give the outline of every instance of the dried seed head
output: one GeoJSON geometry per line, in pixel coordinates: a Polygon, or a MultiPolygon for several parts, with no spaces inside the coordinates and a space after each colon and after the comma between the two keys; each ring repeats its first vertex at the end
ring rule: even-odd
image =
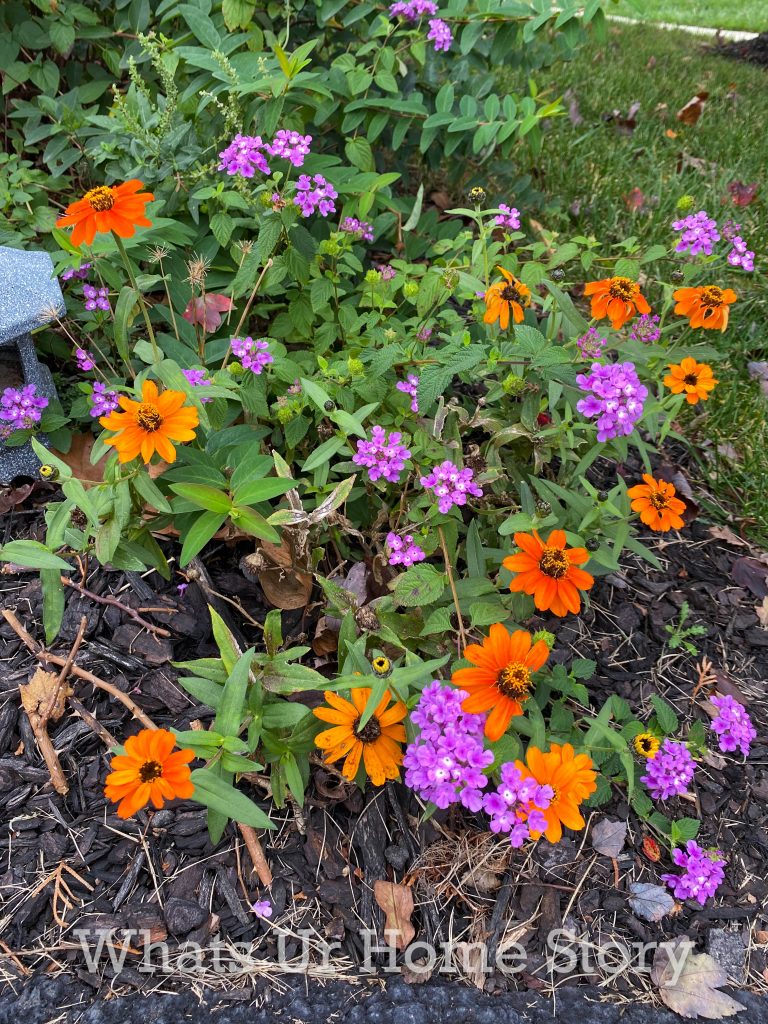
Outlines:
{"type": "Polygon", "coordinates": [[[164,246],[158,245],[150,248],[148,258],[150,263],[158,263],[169,256],[169,250],[164,246]]]}
{"type": "Polygon", "coordinates": [[[187,262],[188,277],[186,281],[194,288],[203,286],[205,282],[210,263],[208,259],[199,255],[195,255],[192,259],[187,262]]]}

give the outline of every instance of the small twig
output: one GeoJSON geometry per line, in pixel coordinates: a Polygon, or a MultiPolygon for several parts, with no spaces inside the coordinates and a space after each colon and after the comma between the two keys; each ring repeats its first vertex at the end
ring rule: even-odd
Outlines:
{"type": "Polygon", "coordinates": [[[261,883],[266,887],[271,886],[273,881],[272,873],[269,867],[260,841],[255,830],[251,827],[238,822],[238,826],[252,861],[253,867],[257,874],[261,883]]]}
{"type": "Polygon", "coordinates": [[[459,653],[462,654],[467,645],[467,641],[458,596],[453,575],[453,568],[450,562],[446,543],[442,527],[438,527],[438,533],[440,541],[447,574],[457,616],[460,639],[460,649],[459,653]]]}
{"type": "MultiPolygon", "coordinates": [[[[132,714],[148,728],[157,729],[156,724],[135,703],[130,696],[122,692],[118,688],[87,671],[73,664],[70,669],[71,674],[90,683],[97,688],[109,693],[122,703],[130,710],[132,714]]],[[[2,609],[2,615],[26,646],[39,660],[63,667],[67,660],[43,650],[39,646],[21,624],[13,611],[2,609]]]]}
{"type": "Polygon", "coordinates": [[[63,584],[74,589],[83,596],[98,603],[115,607],[123,611],[144,628],[160,637],[170,637],[171,633],[166,629],[154,625],[146,620],[134,609],[129,607],[113,597],[103,597],[93,593],[80,584],[62,575],[61,579],[63,584]]]}
{"type": "Polygon", "coordinates": [[[77,653],[83,640],[87,624],[87,616],[82,616],[77,635],[67,658],[60,672],[53,692],[46,707],[41,716],[42,723],[47,723],[59,698],[61,690],[65,683],[73,664],[77,653]]]}
{"type": "MultiPolygon", "coordinates": [[[[265,275],[272,266],[274,261],[270,257],[265,264],[250,294],[236,328],[232,336],[239,337],[241,330],[265,275]]],[[[226,367],[231,350],[229,347],[222,364],[222,370],[226,367]]]]}
{"type": "Polygon", "coordinates": [[[97,734],[109,749],[119,746],[118,741],[95,717],[77,698],[70,694],[68,698],[69,703],[73,709],[90,728],[97,734]]]}

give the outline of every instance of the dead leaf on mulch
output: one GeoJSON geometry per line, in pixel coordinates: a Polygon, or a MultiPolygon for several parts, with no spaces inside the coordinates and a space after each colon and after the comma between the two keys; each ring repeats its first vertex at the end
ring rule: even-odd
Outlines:
{"type": "Polygon", "coordinates": [[[414,938],[416,933],[411,918],[414,908],[413,897],[410,887],[382,880],[377,880],[374,885],[374,898],[385,915],[384,936],[387,943],[397,949],[404,950],[414,938]]]}
{"type": "Polygon", "coordinates": [[[762,628],[768,629],[768,596],[764,597],[761,605],[755,607],[755,612],[762,628]]]}
{"type": "Polygon", "coordinates": [[[768,596],[768,565],[760,559],[750,556],[744,556],[735,560],[731,567],[731,577],[735,583],[746,588],[756,597],[761,600],[768,596]]]}
{"type": "Polygon", "coordinates": [[[296,563],[296,556],[290,536],[286,531],[283,542],[277,545],[265,541],[261,542],[256,553],[244,557],[241,563],[241,569],[247,577],[255,576],[271,606],[284,610],[293,610],[306,607],[311,595],[313,584],[313,576],[296,563]]]}
{"type": "Polygon", "coordinates": [[[0,514],[4,514],[10,511],[25,500],[30,495],[37,485],[37,482],[31,482],[14,487],[3,488],[0,492],[0,514]]]}
{"type": "Polygon", "coordinates": [[[727,526],[714,525],[708,528],[708,533],[715,539],[737,546],[741,546],[750,547],[749,543],[742,538],[735,534],[733,530],[727,526]]]}
{"type": "Polygon", "coordinates": [[[624,848],[628,827],[626,821],[615,821],[604,817],[591,828],[591,841],[593,849],[598,853],[611,858],[616,858],[624,848]]]}
{"type": "Polygon", "coordinates": [[[641,105],[639,101],[635,101],[628,110],[626,115],[615,109],[609,114],[603,115],[603,119],[609,123],[613,123],[619,133],[626,135],[631,135],[635,130],[637,123],[637,115],[640,109],[641,105]]]}
{"type": "MultiPolygon", "coordinates": [[[[30,718],[34,715],[43,716],[56,690],[58,681],[58,674],[48,672],[38,667],[28,683],[19,686],[21,702],[30,718]]],[[[62,686],[59,690],[49,718],[54,721],[59,720],[63,715],[69,690],[67,686],[62,686]]]]}
{"type": "Polygon", "coordinates": [[[677,119],[683,123],[692,126],[697,124],[702,114],[709,95],[707,91],[703,90],[698,93],[679,110],[676,115],[677,119]]]}
{"type": "MultiPolygon", "coordinates": [[[[90,462],[91,453],[96,439],[92,432],[73,434],[69,451],[64,453],[53,450],[57,457],[67,464],[75,477],[77,477],[86,488],[103,483],[104,477],[104,465],[110,454],[109,450],[95,465],[90,462]]],[[[168,467],[168,463],[162,462],[149,464],[146,468],[151,478],[155,478],[161,475],[168,467]]]]}
{"type": "Polygon", "coordinates": [[[660,999],[673,1011],[684,1017],[717,1020],[734,1015],[745,1008],[734,999],[719,989],[728,983],[727,973],[710,955],[702,953],[692,953],[693,944],[686,937],[679,937],[660,945],[656,952],[651,973],[651,980],[657,986],[660,999]],[[678,977],[676,965],[684,955],[685,959],[678,977]]]}
{"type": "Polygon", "coordinates": [[[627,901],[634,913],[643,920],[651,922],[658,922],[674,910],[675,900],[669,891],[665,888],[652,883],[638,882],[631,882],[629,887],[631,895],[627,901]]]}

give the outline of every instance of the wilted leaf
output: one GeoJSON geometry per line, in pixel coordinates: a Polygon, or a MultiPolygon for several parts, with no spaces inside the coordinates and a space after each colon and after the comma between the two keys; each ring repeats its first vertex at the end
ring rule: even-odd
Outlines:
{"type": "Polygon", "coordinates": [[[700,91],[677,112],[676,116],[679,121],[688,125],[695,125],[699,120],[703,112],[706,100],[710,94],[706,91],[700,91]]]}
{"type": "Polygon", "coordinates": [[[609,114],[604,115],[604,120],[615,125],[618,132],[626,135],[630,135],[634,132],[637,122],[636,118],[641,105],[639,101],[635,101],[630,107],[626,115],[615,109],[609,114]]]}
{"type": "Polygon", "coordinates": [[[647,836],[643,838],[642,846],[643,852],[647,858],[653,862],[658,862],[661,857],[661,851],[658,842],[651,836],[647,836]]]}
{"type": "Polygon", "coordinates": [[[564,94],[564,99],[568,101],[568,114],[570,122],[575,126],[582,124],[584,119],[580,112],[579,108],[578,99],[572,89],[568,89],[564,94]]]}
{"type": "Polygon", "coordinates": [[[674,909],[675,901],[671,894],[664,888],[652,883],[634,882],[630,884],[630,896],[628,901],[631,908],[636,915],[642,919],[651,922],[659,921],[674,909]]]}
{"type": "Polygon", "coordinates": [[[748,542],[734,533],[729,526],[712,525],[708,530],[711,537],[736,546],[744,546],[749,547],[748,542]]]}
{"type": "Polygon", "coordinates": [[[214,332],[222,323],[222,313],[229,311],[233,305],[231,299],[221,294],[209,293],[204,296],[198,296],[191,298],[182,316],[192,325],[202,325],[206,333],[214,332]]]}
{"type": "Polygon", "coordinates": [[[754,202],[759,191],[760,185],[758,181],[750,184],[746,184],[737,180],[728,184],[728,188],[733,204],[739,206],[747,206],[754,202]]]}
{"type": "Polygon", "coordinates": [[[38,484],[34,482],[19,485],[13,488],[3,488],[0,491],[0,514],[5,514],[23,502],[32,492],[38,484]]]}
{"type": "Polygon", "coordinates": [[[395,948],[401,950],[405,949],[415,937],[415,929],[411,922],[411,918],[414,908],[412,892],[409,887],[381,880],[377,880],[374,885],[374,896],[377,903],[385,915],[385,922],[384,931],[385,941],[395,948]]]}
{"type": "MultiPolygon", "coordinates": [[[[42,717],[46,711],[57,689],[58,675],[38,667],[28,683],[19,686],[22,705],[31,719],[35,715],[42,717]]],[[[66,685],[59,689],[49,718],[54,721],[60,719],[64,712],[69,689],[66,685]]]]}
{"type": "Polygon", "coordinates": [[[640,188],[635,187],[627,194],[622,197],[630,212],[638,212],[644,209],[646,202],[646,196],[640,188]]]}
{"type": "Polygon", "coordinates": [[[304,570],[303,566],[296,564],[296,557],[290,537],[287,533],[286,538],[279,546],[266,541],[260,542],[258,551],[243,558],[240,564],[241,570],[247,578],[256,579],[264,592],[266,598],[272,606],[284,610],[293,610],[306,607],[311,595],[313,584],[313,576],[304,570]]]}
{"type": "Polygon", "coordinates": [[[591,834],[592,847],[598,853],[611,858],[616,858],[623,850],[627,832],[627,821],[614,821],[604,817],[592,827],[591,834]]]}
{"type": "Polygon", "coordinates": [[[735,560],[731,567],[731,576],[735,583],[746,588],[756,597],[761,600],[768,595],[768,566],[758,558],[745,556],[735,560]]]}
{"type": "Polygon", "coordinates": [[[313,651],[320,657],[324,657],[338,650],[340,619],[322,615],[317,622],[312,643],[313,651]]]}
{"type": "Polygon", "coordinates": [[[673,1011],[686,1018],[703,1018],[717,1020],[734,1015],[744,1009],[742,1005],[718,989],[728,983],[726,971],[708,954],[690,952],[694,944],[683,936],[661,944],[656,952],[650,978],[657,987],[660,998],[673,1011]]]}

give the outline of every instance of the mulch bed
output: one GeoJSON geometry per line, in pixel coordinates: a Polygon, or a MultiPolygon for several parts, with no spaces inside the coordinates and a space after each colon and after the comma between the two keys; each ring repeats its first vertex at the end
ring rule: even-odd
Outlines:
{"type": "Polygon", "coordinates": [[[718,42],[713,51],[717,54],[752,63],[768,66],[768,32],[763,32],[752,39],[744,41],[718,42]]]}
{"type": "MultiPolygon", "coordinates": [[[[601,981],[597,968],[584,977],[550,978],[545,966],[547,932],[563,926],[598,947],[614,940],[651,942],[685,934],[727,964],[732,981],[765,988],[768,927],[768,711],[764,697],[768,670],[768,630],[761,627],[755,610],[767,593],[768,565],[728,530],[695,521],[685,533],[653,544],[665,567],[661,573],[628,554],[621,572],[599,579],[587,614],[562,621],[536,616],[529,626],[556,631],[555,659],[594,658],[599,668],[589,687],[597,707],[613,692],[650,714],[649,694],[664,695],[684,722],[707,715],[691,700],[702,655],[720,672],[720,686],[747,704],[760,734],[747,764],[715,757],[696,772],[695,803],[672,801],[663,809],[669,816],[702,818],[701,845],[720,847],[728,858],[727,878],[710,907],[689,903],[657,924],[645,923],[627,905],[631,881],[657,881],[658,869],[641,851],[647,831],[617,789],[611,802],[592,814],[628,820],[627,844],[616,860],[594,853],[587,833],[572,834],[555,848],[544,841],[523,855],[485,831],[482,819],[453,809],[424,822],[415,798],[399,783],[362,793],[318,762],[304,807],[273,808],[265,777],[240,783],[270,813],[278,829],[262,839],[275,879],[270,894],[259,890],[241,835],[231,826],[216,849],[208,842],[204,810],[185,802],[123,822],[102,795],[108,757],[96,724],[121,740],[141,726],[121,703],[82,680],[70,679],[86,717],[71,708],[49,729],[71,789],[64,798],[54,791],[17,690],[39,663],[6,621],[0,619],[0,814],[3,826],[0,836],[0,980],[17,988],[30,974],[72,972],[93,989],[158,987],[158,979],[126,966],[116,980],[108,961],[95,973],[87,972],[72,930],[150,928],[155,939],[254,943],[250,966],[226,978],[204,971],[195,984],[221,989],[279,978],[277,935],[283,934],[284,956],[299,955],[298,930],[313,929],[317,941],[339,942],[330,976],[354,978],[365,954],[360,930],[373,927],[383,945],[383,916],[372,895],[378,879],[412,882],[417,938],[434,943],[484,940],[493,948],[515,939],[529,952],[525,972],[512,978],[494,974],[476,982],[490,992],[516,987],[546,992],[555,984],[601,981]],[[707,627],[696,656],[668,649],[666,625],[675,623],[686,600],[694,623],[707,627]],[[275,909],[271,923],[259,921],[248,902],[268,895],[275,909]]],[[[54,651],[65,658],[86,616],[85,638],[75,663],[129,695],[157,725],[184,729],[213,717],[182,690],[170,661],[215,655],[206,606],[212,600],[245,645],[260,643],[260,636],[220,594],[236,601],[257,621],[268,611],[259,586],[236,569],[248,545],[215,545],[206,554],[207,583],[191,582],[183,597],[157,576],[94,569],[84,584],[92,596],[115,596],[125,606],[168,610],[138,613],[171,635],[155,637],[120,607],[68,589],[66,616],[54,651]]],[[[5,569],[0,576],[0,609],[13,610],[23,627],[41,644],[41,591],[36,576],[5,569]]],[[[32,493],[5,516],[6,537],[33,536],[40,530],[39,494],[32,493]]],[[[306,610],[282,615],[286,644],[313,637],[314,622],[306,610]]],[[[610,992],[636,997],[650,982],[630,969],[611,982],[610,992]]],[[[165,991],[190,984],[174,966],[161,982],[165,991]]]]}

